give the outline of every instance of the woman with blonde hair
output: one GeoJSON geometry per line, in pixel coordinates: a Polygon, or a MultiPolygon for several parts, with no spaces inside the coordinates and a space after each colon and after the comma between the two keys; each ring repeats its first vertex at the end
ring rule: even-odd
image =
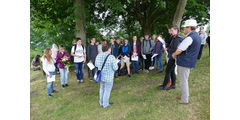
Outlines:
{"type": "Polygon", "coordinates": [[[55,80],[55,74],[56,76],[55,67],[55,61],[52,57],[52,52],[50,48],[46,48],[44,51],[44,54],[42,58],[43,66],[43,70],[46,74],[47,82],[47,94],[50,98],[54,97],[50,94],[56,92],[53,87],[54,87],[53,83],[55,80]]]}

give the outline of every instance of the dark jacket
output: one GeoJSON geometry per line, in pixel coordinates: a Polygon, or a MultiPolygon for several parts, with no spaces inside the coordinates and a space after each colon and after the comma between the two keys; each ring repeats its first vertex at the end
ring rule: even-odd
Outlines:
{"type": "Polygon", "coordinates": [[[128,45],[124,46],[126,45],[122,45],[120,50],[120,54],[123,58],[126,54],[127,57],[130,57],[130,53],[131,49],[129,42],[128,45]]]}
{"type": "Polygon", "coordinates": [[[98,49],[96,44],[93,45],[89,44],[88,47],[87,52],[87,56],[88,60],[92,60],[90,61],[94,62],[98,53],[98,49]]]}
{"type": "Polygon", "coordinates": [[[155,44],[153,53],[155,54],[162,55],[162,54],[164,50],[163,51],[163,46],[162,42],[158,40],[155,44]]]}
{"type": "Polygon", "coordinates": [[[169,32],[165,39],[166,46],[167,48],[170,44],[172,40],[172,36],[169,32]]]}
{"type": "Polygon", "coordinates": [[[111,47],[111,55],[115,56],[115,58],[117,58],[119,49],[118,46],[118,45],[115,41],[113,45],[110,43],[111,47]]]}
{"type": "Polygon", "coordinates": [[[179,55],[177,57],[177,65],[184,67],[190,68],[194,68],[196,64],[197,59],[199,52],[201,44],[201,39],[197,32],[193,31],[186,37],[191,37],[192,39],[193,40],[191,45],[184,51],[179,55]]]}
{"type": "MultiPolygon", "coordinates": [[[[137,49],[136,47],[137,51],[137,56],[140,56],[141,54],[141,48],[140,43],[136,42],[136,45],[137,49]]],[[[132,57],[133,54],[133,49],[134,51],[133,46],[134,43],[131,43],[131,53],[130,53],[132,57]]]]}
{"type": "Polygon", "coordinates": [[[177,49],[179,45],[183,40],[183,36],[179,35],[175,36],[177,37],[173,37],[171,42],[167,48],[168,54],[168,58],[172,59],[170,58],[172,58],[172,53],[174,53],[177,49]]]}

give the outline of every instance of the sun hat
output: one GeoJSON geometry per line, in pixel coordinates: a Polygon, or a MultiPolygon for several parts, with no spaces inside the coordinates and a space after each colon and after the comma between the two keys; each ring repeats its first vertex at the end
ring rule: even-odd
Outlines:
{"type": "Polygon", "coordinates": [[[197,21],[193,19],[188,19],[190,20],[186,20],[184,23],[183,27],[197,27],[197,21]]]}

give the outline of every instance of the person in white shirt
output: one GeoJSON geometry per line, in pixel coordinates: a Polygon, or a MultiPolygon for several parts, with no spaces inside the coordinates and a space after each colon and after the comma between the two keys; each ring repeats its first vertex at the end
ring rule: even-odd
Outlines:
{"type": "Polygon", "coordinates": [[[98,54],[102,52],[102,46],[107,44],[106,40],[104,38],[102,41],[101,39],[101,44],[98,45],[98,54]]]}
{"type": "Polygon", "coordinates": [[[50,48],[46,48],[44,51],[44,54],[41,60],[42,60],[43,67],[43,71],[45,72],[47,80],[47,94],[50,98],[54,97],[50,94],[56,92],[54,89],[54,85],[53,84],[55,80],[55,75],[56,75],[54,63],[55,63],[55,61],[52,57],[51,54],[52,56],[52,52],[50,48]]]}
{"type": "Polygon", "coordinates": [[[81,38],[77,38],[77,43],[76,45],[72,47],[71,54],[73,57],[74,55],[74,65],[76,74],[77,80],[78,83],[83,82],[83,73],[84,71],[83,66],[86,61],[86,51],[83,45],[82,44],[81,38]]]}
{"type": "MultiPolygon", "coordinates": [[[[51,57],[55,60],[56,60],[57,52],[58,52],[58,48],[56,44],[53,44],[51,49],[52,53],[51,57]]],[[[59,70],[57,66],[57,63],[53,64],[55,65],[57,72],[59,72],[59,70]]]]}
{"type": "Polygon", "coordinates": [[[206,43],[207,34],[206,33],[204,30],[204,28],[202,25],[200,28],[199,35],[201,39],[201,45],[198,57],[198,59],[200,59],[202,54],[202,49],[203,51],[204,46],[206,43]]]}

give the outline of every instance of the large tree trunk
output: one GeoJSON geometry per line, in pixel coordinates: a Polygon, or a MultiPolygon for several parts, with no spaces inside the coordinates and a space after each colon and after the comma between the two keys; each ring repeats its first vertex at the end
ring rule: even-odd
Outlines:
{"type": "Polygon", "coordinates": [[[142,27],[142,31],[143,35],[148,34],[150,35],[151,34],[152,24],[153,23],[144,23],[140,26],[142,27]]]}
{"type": "Polygon", "coordinates": [[[180,29],[181,20],[182,22],[182,17],[185,11],[185,7],[187,2],[187,0],[179,0],[178,3],[176,10],[174,14],[173,21],[172,20],[172,25],[177,25],[180,29]]]}
{"type": "Polygon", "coordinates": [[[82,40],[82,44],[86,45],[86,38],[85,23],[85,17],[86,19],[85,13],[85,9],[84,11],[85,7],[84,8],[85,4],[84,0],[74,0],[74,6],[75,10],[74,10],[76,25],[76,37],[80,37],[82,40]]]}

